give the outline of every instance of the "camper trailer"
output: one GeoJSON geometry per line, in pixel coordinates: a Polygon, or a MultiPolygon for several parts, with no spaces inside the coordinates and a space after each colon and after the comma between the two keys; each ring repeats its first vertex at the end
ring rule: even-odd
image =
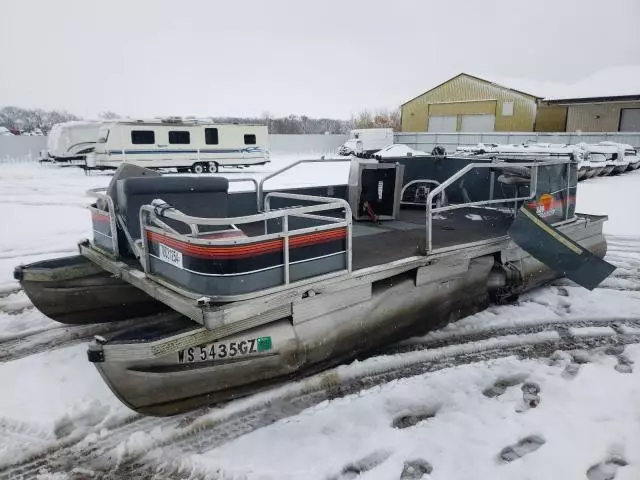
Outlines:
{"type": "Polygon", "coordinates": [[[87,159],[86,166],[90,169],[115,169],[123,163],[128,163],[153,169],[164,168],[175,168],[180,172],[206,173],[218,171],[219,167],[226,166],[240,167],[254,165],[262,165],[268,162],[268,133],[266,125],[217,124],[195,120],[169,119],[161,120],[139,120],[104,123],[100,129],[95,150],[87,159]]]}
{"type": "Polygon", "coordinates": [[[47,149],[41,152],[41,161],[59,162],[84,161],[87,154],[92,152],[96,143],[101,123],[97,122],[69,121],[54,125],[49,133],[47,140],[47,149]]]}

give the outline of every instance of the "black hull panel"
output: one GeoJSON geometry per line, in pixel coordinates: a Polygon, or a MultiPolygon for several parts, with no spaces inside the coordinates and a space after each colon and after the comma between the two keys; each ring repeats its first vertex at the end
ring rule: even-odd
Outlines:
{"type": "Polygon", "coordinates": [[[17,267],[14,275],[35,307],[46,316],[61,323],[70,324],[89,324],[124,320],[156,313],[167,309],[167,307],[140,290],[104,271],[82,256],[78,255],[56,259],[43,261],[17,267]]]}

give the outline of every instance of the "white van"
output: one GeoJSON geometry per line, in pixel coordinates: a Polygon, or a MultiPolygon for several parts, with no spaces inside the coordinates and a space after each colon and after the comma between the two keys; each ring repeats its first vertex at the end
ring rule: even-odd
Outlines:
{"type": "Polygon", "coordinates": [[[41,161],[68,162],[75,160],[83,161],[88,153],[93,152],[98,137],[98,133],[101,126],[100,122],[71,121],[55,124],[49,133],[47,140],[47,149],[41,152],[41,161]]]}
{"type": "Polygon", "coordinates": [[[165,119],[163,120],[129,120],[104,123],[99,132],[95,151],[87,157],[87,168],[104,169],[114,169],[124,162],[148,168],[175,168],[180,172],[191,171],[195,173],[217,172],[220,166],[238,166],[263,165],[269,161],[268,152],[268,131],[265,125],[217,124],[195,120],[165,119]]]}
{"type": "Polygon", "coordinates": [[[343,155],[369,156],[387,146],[394,143],[394,136],[392,128],[372,128],[368,129],[354,129],[350,131],[350,137],[338,150],[338,154],[343,155]]]}

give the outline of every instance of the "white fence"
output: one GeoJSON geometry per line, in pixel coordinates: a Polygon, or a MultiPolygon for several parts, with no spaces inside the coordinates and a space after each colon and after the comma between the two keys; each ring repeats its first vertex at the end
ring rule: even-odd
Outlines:
{"type": "Polygon", "coordinates": [[[293,134],[271,134],[269,137],[269,148],[271,155],[294,154],[320,155],[331,154],[335,154],[338,148],[348,139],[348,135],[333,135],[311,134],[307,135],[293,134]]]}
{"type": "MultiPolygon", "coordinates": [[[[338,147],[347,140],[348,135],[276,135],[269,135],[269,146],[271,155],[302,154],[312,156],[318,156],[335,153],[338,147]]],[[[46,149],[47,136],[0,136],[0,163],[20,163],[37,161],[40,156],[40,151],[46,149]]]]}
{"type": "Polygon", "coordinates": [[[41,136],[8,136],[0,135],[0,163],[17,163],[37,161],[40,156],[40,151],[46,148],[47,137],[41,136]]]}
{"type": "MultiPolygon", "coordinates": [[[[614,141],[640,147],[640,133],[524,133],[502,132],[480,133],[411,133],[397,132],[394,136],[394,142],[408,145],[414,149],[429,152],[436,146],[443,146],[450,152],[460,145],[475,145],[482,143],[519,144],[530,142],[573,144],[582,142],[593,143],[604,141],[614,141]]],[[[310,156],[317,156],[335,153],[338,147],[347,140],[348,135],[297,135],[276,134],[268,136],[271,155],[281,155],[296,154],[310,156]]],[[[0,163],[17,163],[37,161],[41,150],[45,150],[47,138],[43,136],[0,136],[0,163]]]]}
{"type": "Polygon", "coordinates": [[[448,152],[454,151],[459,145],[476,145],[480,143],[519,144],[530,142],[545,143],[576,144],[581,142],[592,143],[607,141],[630,144],[636,147],[640,147],[640,133],[624,133],[620,132],[612,133],[535,133],[522,132],[458,133],[429,133],[425,132],[411,133],[397,132],[394,136],[394,142],[408,145],[412,148],[430,153],[435,146],[444,146],[448,152]]]}

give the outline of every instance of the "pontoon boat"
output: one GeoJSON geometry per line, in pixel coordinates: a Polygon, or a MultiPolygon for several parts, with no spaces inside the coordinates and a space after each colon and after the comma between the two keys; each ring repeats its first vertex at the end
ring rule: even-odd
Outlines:
{"type": "MultiPolygon", "coordinates": [[[[297,165],[328,160],[299,161],[262,179],[252,191],[229,192],[229,180],[219,176],[190,177],[158,176],[118,171],[109,188],[90,192],[98,199],[91,209],[94,237],[78,244],[82,256],[51,263],[52,271],[66,262],[76,263],[96,280],[78,295],[75,304],[64,297],[39,303],[40,291],[26,287],[33,270],[44,265],[26,265],[17,270],[32,300],[46,313],[49,304],[68,304],[76,322],[81,309],[87,323],[105,320],[99,310],[108,302],[129,304],[131,318],[160,304],[177,312],[156,323],[95,340],[89,347],[89,357],[113,392],[132,409],[145,414],[168,415],[245,395],[280,381],[335,364],[417,333],[425,332],[482,309],[492,302],[508,301],[524,291],[572,271],[571,255],[603,257],[607,246],[601,229],[606,217],[575,213],[578,162],[570,155],[515,153],[501,156],[449,157],[406,157],[382,161],[351,158],[348,184],[264,191],[265,181],[297,165]],[[513,241],[509,231],[522,216],[542,233],[530,235],[538,244],[527,246],[513,241]],[[547,241],[558,242],[558,264],[545,264],[530,254],[547,241]]],[[[127,317],[120,308],[116,318],[127,317]]]]}

